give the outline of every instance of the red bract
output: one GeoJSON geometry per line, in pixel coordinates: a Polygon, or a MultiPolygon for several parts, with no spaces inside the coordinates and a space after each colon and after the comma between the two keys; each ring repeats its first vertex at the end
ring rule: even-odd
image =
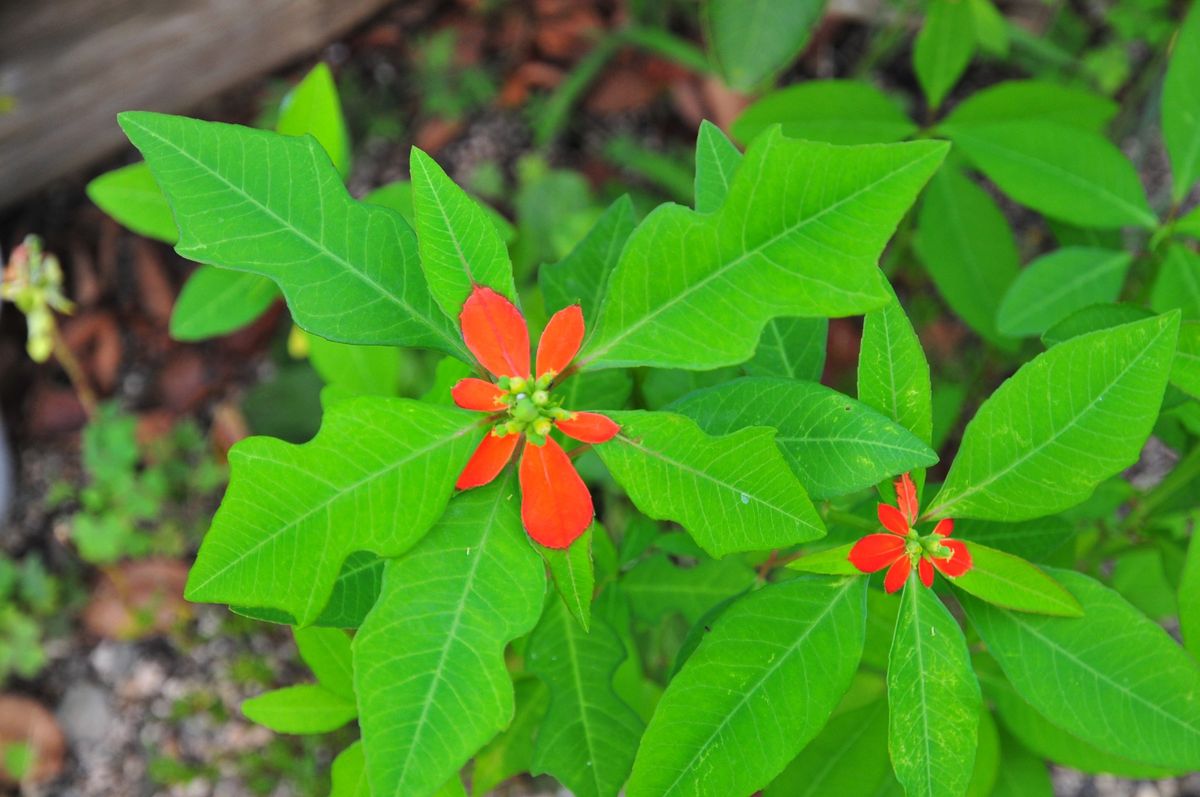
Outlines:
{"type": "Polygon", "coordinates": [[[476,286],[459,315],[465,344],[482,366],[497,378],[495,383],[473,377],[460,380],[450,391],[456,404],[462,408],[495,414],[494,425],[473,454],[455,485],[462,490],[490,483],[509,462],[520,441],[525,440],[519,470],[522,499],[522,519],[526,530],[536,542],[551,548],[567,548],[590,524],[595,514],[590,493],[561,446],[549,435],[553,428],[574,439],[593,444],[607,442],[620,431],[616,423],[601,414],[565,410],[551,392],[556,378],[566,370],[581,346],[585,329],[581,308],[576,305],[561,310],[550,319],[539,341],[535,375],[530,370],[530,339],[525,319],[510,301],[489,288],[476,286]]]}
{"type": "Polygon", "coordinates": [[[878,519],[889,533],[878,533],[865,536],[854,545],[849,555],[850,562],[864,573],[873,573],[888,567],[884,582],[886,592],[893,593],[902,588],[915,564],[921,581],[927,588],[933,585],[935,568],[947,577],[959,577],[973,566],[969,551],[961,541],[948,539],[953,529],[952,519],[939,520],[931,534],[920,536],[913,527],[919,513],[919,509],[915,486],[907,473],[896,480],[897,506],[882,504],[878,505],[878,519]]]}

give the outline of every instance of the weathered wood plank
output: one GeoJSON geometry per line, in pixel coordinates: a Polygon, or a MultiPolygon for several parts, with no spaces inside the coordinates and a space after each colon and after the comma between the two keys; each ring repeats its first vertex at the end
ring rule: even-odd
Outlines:
{"type": "Polygon", "coordinates": [[[325,43],[387,4],[392,0],[40,0],[36,2],[0,2],[0,96],[7,95],[14,108],[0,115],[0,207],[7,206],[54,178],[75,171],[120,146],[124,140],[114,120],[117,112],[130,109],[184,112],[206,98],[278,66],[325,43]]]}

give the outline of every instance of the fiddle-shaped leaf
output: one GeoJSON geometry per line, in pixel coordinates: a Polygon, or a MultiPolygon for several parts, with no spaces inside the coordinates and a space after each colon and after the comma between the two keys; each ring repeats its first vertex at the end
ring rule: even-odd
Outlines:
{"type": "Polygon", "coordinates": [[[940,491],[927,510],[928,517],[1024,520],[1058,512],[1086,500],[1097,484],[1134,463],[1156,419],[1174,355],[1179,319],[1177,312],[1075,337],[1057,345],[1024,365],[986,400],[967,427],[960,448],[940,491]]]}
{"type": "Polygon", "coordinates": [[[752,427],[721,437],[708,436],[691,420],[675,414],[637,411],[608,413],[621,427],[620,435],[594,449],[637,507],[653,519],[678,521],[707,553],[717,558],[731,552],[767,550],[819,538],[825,530],[804,490],[773,442],[774,430],[752,427]]]}
{"type": "Polygon", "coordinates": [[[734,602],[722,614],[668,686],[645,733],[628,787],[628,797],[675,797],[700,794],[745,795],[767,785],[824,726],[857,670],[864,643],[866,579],[805,577],[773,584],[734,602]]]}
{"type": "Polygon", "coordinates": [[[415,401],[366,397],[339,402],[328,409],[318,436],[304,445],[293,445],[273,438],[255,437],[241,442],[230,452],[231,483],[191,570],[186,594],[189,600],[275,608],[289,613],[299,625],[311,623],[326,605],[343,562],[351,552],[366,550],[385,556],[399,556],[414,544],[441,515],[457,479],[483,433],[474,414],[415,401]]]}
{"type": "Polygon", "coordinates": [[[236,126],[145,112],[126,112],[118,117],[123,130],[145,157],[171,205],[181,235],[175,250],[191,260],[269,277],[279,285],[298,324],[317,335],[342,342],[427,347],[466,358],[466,350],[451,320],[434,304],[420,268],[416,236],[400,216],[389,209],[352,200],[322,147],[312,137],[293,137],[236,126]]]}
{"type": "Polygon", "coordinates": [[[644,725],[635,712],[614,693],[613,676],[625,655],[624,644],[612,628],[600,617],[593,618],[590,633],[578,624],[561,601],[551,601],[529,641],[527,660],[530,670],[547,685],[551,699],[534,746],[531,772],[551,774],[578,797],[615,797],[627,778],[644,725]]]}
{"type": "Polygon", "coordinates": [[[766,321],[776,316],[841,316],[861,313],[881,306],[887,298],[879,279],[877,260],[898,222],[946,154],[945,143],[923,142],[850,148],[786,139],[777,131],[758,138],[747,152],[720,209],[702,214],[676,205],[659,206],[630,236],[613,275],[597,322],[584,344],[579,363],[596,367],[644,365],[702,370],[749,360],[766,321]]]}
{"type": "Polygon", "coordinates": [[[361,710],[360,723],[372,793],[379,795],[430,795],[455,775],[467,760],[512,720],[515,694],[504,660],[505,645],[534,628],[543,603],[546,582],[542,562],[530,545],[520,522],[519,497],[511,472],[488,486],[461,494],[452,501],[442,519],[415,549],[387,565],[382,595],[353,641],[355,684],[361,710]]]}

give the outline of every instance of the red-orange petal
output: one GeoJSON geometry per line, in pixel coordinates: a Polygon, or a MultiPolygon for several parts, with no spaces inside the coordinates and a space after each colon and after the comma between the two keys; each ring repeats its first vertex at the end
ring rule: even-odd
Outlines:
{"type": "Polygon", "coordinates": [[[923,585],[928,588],[932,587],[934,580],[934,568],[928,558],[923,557],[919,560],[918,567],[918,575],[923,585]]]}
{"type": "Polygon", "coordinates": [[[973,564],[969,551],[963,542],[956,540],[944,540],[941,545],[950,549],[952,555],[945,557],[932,559],[933,564],[940,572],[949,577],[958,577],[970,570],[973,564]]]}
{"type": "Polygon", "coordinates": [[[527,533],[538,543],[549,548],[565,549],[587,529],[594,517],[592,498],[586,486],[562,448],[554,439],[548,437],[541,447],[527,443],[522,454],[519,473],[522,496],[522,519],[527,533]]]}
{"type": "Polygon", "coordinates": [[[465,378],[458,381],[451,389],[451,396],[456,405],[465,409],[486,412],[496,412],[504,408],[502,404],[498,403],[498,399],[504,395],[504,391],[491,382],[476,378],[465,378]]]}
{"type": "Polygon", "coordinates": [[[895,488],[897,495],[897,506],[906,519],[909,525],[916,521],[919,510],[917,495],[915,485],[909,474],[905,473],[895,480],[895,488]]]}
{"type": "Polygon", "coordinates": [[[456,482],[456,488],[465,490],[487,484],[495,478],[511,458],[520,435],[511,434],[501,437],[489,432],[478,446],[456,482]]]}
{"type": "Polygon", "coordinates": [[[885,577],[884,586],[887,593],[895,593],[903,587],[911,571],[911,561],[907,555],[896,560],[889,569],[885,577]]]}
{"type": "Polygon", "coordinates": [[[620,426],[607,417],[596,413],[584,412],[575,412],[571,418],[557,421],[556,426],[567,436],[586,443],[597,444],[606,442],[618,434],[620,430],[620,426]]]}
{"type": "Polygon", "coordinates": [[[933,530],[933,533],[944,537],[948,537],[952,534],[953,528],[953,520],[948,518],[938,522],[933,530]]]}
{"type": "Polygon", "coordinates": [[[878,533],[868,535],[858,540],[852,548],[848,557],[851,563],[863,573],[873,573],[891,565],[900,557],[904,556],[905,546],[905,540],[889,534],[878,533]]]}
{"type": "Polygon", "coordinates": [[[583,339],[585,328],[582,311],[580,305],[573,305],[556,312],[548,322],[540,338],[537,352],[536,367],[538,378],[548,372],[560,373],[567,368],[578,352],[583,339]]]}
{"type": "Polygon", "coordinates": [[[906,536],[909,531],[909,524],[899,509],[890,505],[884,504],[879,504],[877,511],[878,518],[880,522],[888,531],[901,536],[906,536]]]}
{"type": "Polygon", "coordinates": [[[520,312],[508,299],[489,288],[476,286],[466,301],[460,314],[460,319],[464,341],[471,352],[488,371],[498,376],[519,377],[530,377],[530,345],[527,324],[520,312]]]}

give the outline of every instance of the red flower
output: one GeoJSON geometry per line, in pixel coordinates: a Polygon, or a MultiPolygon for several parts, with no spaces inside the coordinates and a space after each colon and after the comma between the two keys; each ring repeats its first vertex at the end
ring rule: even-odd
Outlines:
{"type": "Polygon", "coordinates": [[[935,568],[948,577],[959,577],[973,566],[969,551],[961,541],[948,539],[953,529],[952,519],[939,520],[931,534],[920,536],[912,527],[919,513],[919,509],[915,486],[907,473],[896,480],[897,507],[885,504],[878,505],[878,518],[888,532],[867,535],[858,541],[850,551],[849,558],[852,564],[864,573],[873,573],[888,567],[884,583],[886,592],[893,593],[899,590],[908,579],[912,566],[916,564],[921,582],[927,587],[933,586],[935,568]]]}
{"type": "Polygon", "coordinates": [[[556,378],[566,369],[580,348],[584,332],[583,313],[578,305],[562,309],[550,319],[538,344],[535,375],[531,373],[529,332],[524,317],[510,301],[489,288],[476,286],[459,314],[466,347],[496,379],[495,383],[473,377],[460,380],[452,389],[452,397],[459,407],[494,414],[494,424],[467,464],[455,485],[462,490],[490,483],[510,461],[521,439],[525,440],[519,468],[524,528],[535,541],[549,548],[566,548],[587,529],[594,515],[591,495],[562,447],[549,435],[553,427],[570,437],[588,443],[603,443],[619,433],[618,425],[601,414],[565,411],[551,392],[556,378]]]}

